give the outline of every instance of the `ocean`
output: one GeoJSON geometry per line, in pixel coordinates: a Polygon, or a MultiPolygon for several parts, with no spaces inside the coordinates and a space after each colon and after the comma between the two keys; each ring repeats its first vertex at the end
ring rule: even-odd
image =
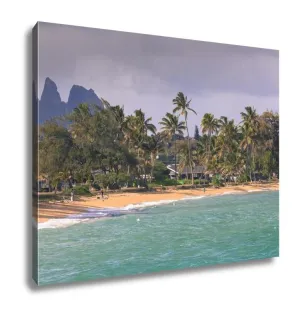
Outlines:
{"type": "Polygon", "coordinates": [[[38,285],[54,284],[156,272],[160,271],[184,269],[210,265],[268,258],[279,256],[279,191],[265,191],[242,194],[233,194],[229,193],[217,196],[187,198],[176,201],[161,201],[129,206],[123,209],[99,210],[95,209],[61,220],[52,220],[41,224],[38,234],[38,285]],[[103,218],[107,214],[112,217],[103,218]]]}

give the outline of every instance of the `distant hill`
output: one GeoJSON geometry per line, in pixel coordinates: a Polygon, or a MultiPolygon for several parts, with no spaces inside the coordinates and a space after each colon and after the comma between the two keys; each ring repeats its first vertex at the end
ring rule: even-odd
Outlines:
{"type": "Polygon", "coordinates": [[[51,117],[60,116],[70,112],[81,103],[85,103],[97,105],[103,109],[104,107],[101,101],[92,89],[87,90],[87,89],[81,86],[77,85],[73,85],[70,91],[68,101],[66,102],[62,101],[56,85],[54,81],[47,77],[45,81],[44,88],[41,97],[39,101],[39,123],[43,123],[45,121],[50,119],[51,117]]]}

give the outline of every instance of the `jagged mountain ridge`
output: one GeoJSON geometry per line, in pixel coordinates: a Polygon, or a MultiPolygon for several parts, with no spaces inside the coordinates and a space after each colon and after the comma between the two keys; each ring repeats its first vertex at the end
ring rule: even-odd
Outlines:
{"type": "Polygon", "coordinates": [[[45,81],[44,88],[41,97],[39,101],[39,123],[43,123],[44,121],[48,120],[53,117],[62,115],[66,114],[70,112],[81,103],[85,103],[97,105],[103,109],[104,107],[102,102],[92,89],[87,89],[81,86],[77,85],[73,85],[70,91],[69,96],[67,102],[62,101],[56,85],[54,81],[47,77],[45,81]]]}

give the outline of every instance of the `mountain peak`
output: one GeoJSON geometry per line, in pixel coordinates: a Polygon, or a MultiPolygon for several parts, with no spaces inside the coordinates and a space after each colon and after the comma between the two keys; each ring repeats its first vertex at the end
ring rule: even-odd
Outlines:
{"type": "Polygon", "coordinates": [[[103,109],[103,106],[101,101],[95,93],[93,89],[87,89],[82,86],[78,85],[73,85],[70,91],[68,101],[67,103],[63,102],[62,101],[55,82],[51,79],[48,76],[45,80],[44,87],[39,104],[39,122],[43,122],[50,119],[52,117],[64,115],[70,112],[81,103],[85,103],[97,105],[103,109]]]}
{"type": "Polygon", "coordinates": [[[52,103],[57,104],[61,103],[61,98],[59,93],[57,89],[57,86],[54,81],[52,81],[48,76],[45,80],[44,88],[41,97],[41,101],[47,100],[49,101],[50,99],[52,103]]]}
{"type": "Polygon", "coordinates": [[[102,106],[102,102],[101,101],[95,93],[94,90],[90,89],[88,90],[82,86],[78,85],[73,85],[70,91],[70,92],[68,100],[68,106],[72,108],[73,108],[77,107],[80,103],[84,103],[93,104],[97,105],[101,107],[102,106]]]}
{"type": "Polygon", "coordinates": [[[52,80],[48,77],[46,77],[45,81],[45,85],[55,85],[53,86],[57,87],[54,81],[52,80]]]}

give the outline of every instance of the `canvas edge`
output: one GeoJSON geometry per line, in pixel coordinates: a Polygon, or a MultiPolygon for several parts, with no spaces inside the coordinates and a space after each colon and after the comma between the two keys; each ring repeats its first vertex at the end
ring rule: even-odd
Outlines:
{"type": "Polygon", "coordinates": [[[32,131],[32,184],[32,278],[37,285],[39,285],[38,272],[38,230],[37,225],[38,205],[37,184],[36,180],[38,175],[38,94],[37,96],[38,88],[38,23],[36,23],[32,30],[32,126],[33,124],[32,131]]]}

